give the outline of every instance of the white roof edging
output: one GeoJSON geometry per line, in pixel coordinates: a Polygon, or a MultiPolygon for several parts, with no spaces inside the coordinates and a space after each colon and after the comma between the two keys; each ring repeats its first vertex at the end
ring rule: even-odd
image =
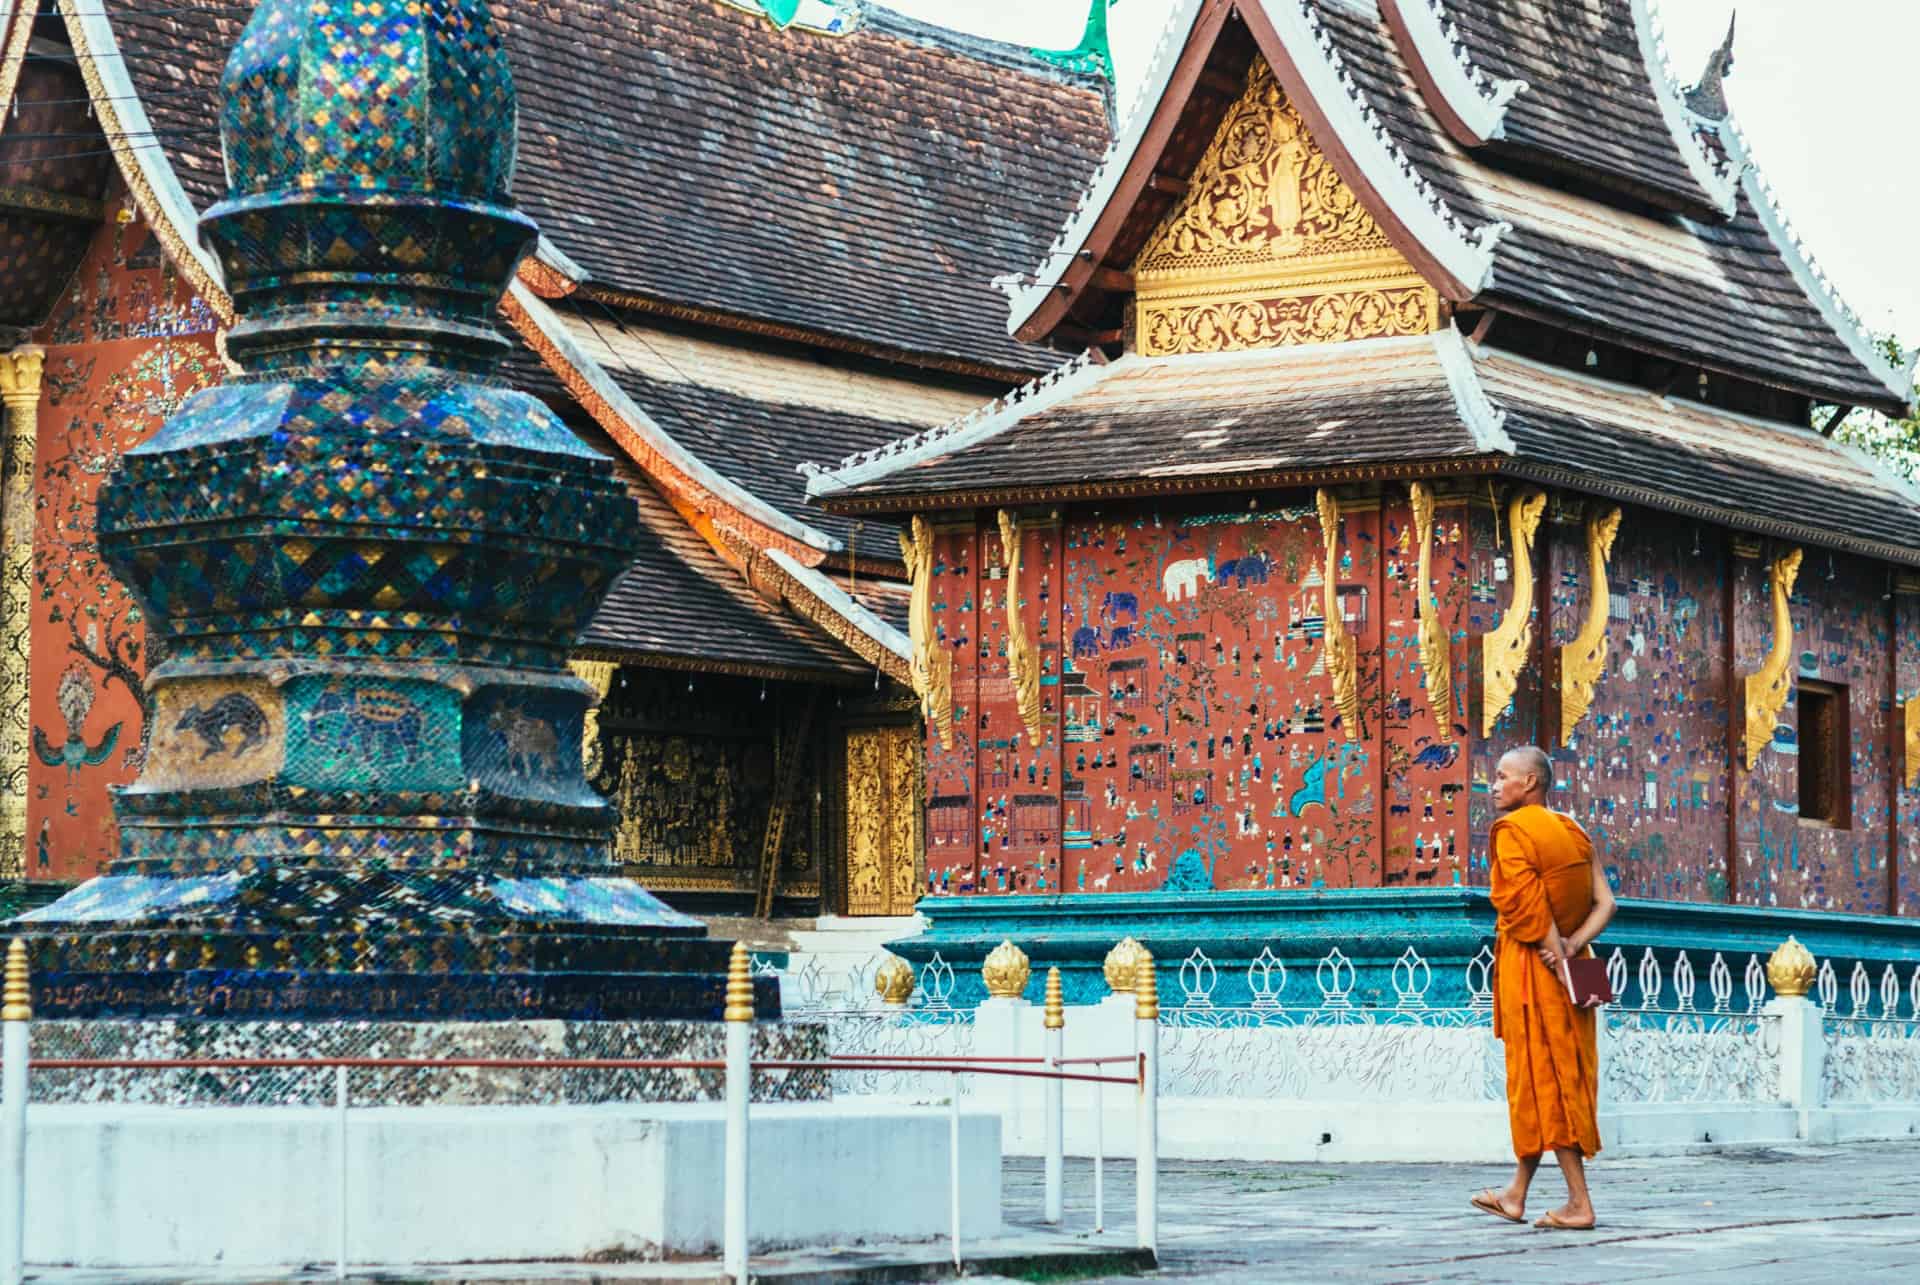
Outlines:
{"type": "Polygon", "coordinates": [[[807,567],[780,549],[766,549],[764,554],[791,577],[802,584],[826,606],[901,660],[910,661],[912,650],[910,639],[862,605],[831,579],[814,568],[807,567]]]}
{"type": "Polygon", "coordinates": [[[930,459],[954,453],[1000,434],[1034,413],[1065,400],[1094,385],[1120,367],[1145,360],[1131,353],[1110,364],[1095,364],[1090,351],[958,419],[844,458],[839,465],[831,468],[805,463],[799,469],[808,478],[807,491],[810,498],[841,492],[930,459]]]}
{"type": "Polygon", "coordinates": [[[1739,184],[1738,163],[1724,169],[1717,166],[1695,134],[1697,117],[1687,105],[1672,68],[1657,0],[1630,0],[1631,13],[1641,54],[1662,115],[1690,174],[1724,215],[1731,218],[1736,213],[1739,184]]]}
{"type": "Polygon", "coordinates": [[[577,285],[583,285],[593,280],[592,274],[563,251],[543,232],[538,235],[534,255],[538,261],[562,275],[577,285]]]}
{"type": "Polygon", "coordinates": [[[516,303],[568,363],[585,379],[594,392],[638,434],[677,468],[713,494],[764,525],[804,545],[827,552],[840,552],[842,542],[784,513],[712,469],[676,441],[624,392],[600,364],[580,349],[554,311],[517,277],[509,287],[516,303]]]}
{"type": "Polygon", "coordinates": [[[1482,451],[1512,456],[1517,454],[1517,447],[1504,428],[1507,412],[1495,404],[1481,382],[1475,361],[1465,339],[1454,326],[1449,325],[1433,334],[1433,349],[1444,373],[1460,419],[1482,451]]]}
{"type": "Polygon", "coordinates": [[[1525,80],[1491,77],[1473,62],[1456,26],[1444,16],[1441,0],[1389,0],[1408,32],[1420,60],[1434,80],[1435,87],[1464,126],[1481,143],[1503,138],[1505,113],[1512,100],[1530,87],[1525,80]]]}

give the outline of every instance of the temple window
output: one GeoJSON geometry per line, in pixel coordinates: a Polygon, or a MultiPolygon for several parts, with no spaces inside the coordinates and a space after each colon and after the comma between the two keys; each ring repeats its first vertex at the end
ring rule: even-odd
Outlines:
{"type": "Polygon", "coordinates": [[[1842,829],[1850,827],[1850,774],[1847,687],[1840,685],[1800,680],[1796,697],[1799,713],[1798,749],[1799,789],[1799,816],[1804,821],[1842,829]]]}

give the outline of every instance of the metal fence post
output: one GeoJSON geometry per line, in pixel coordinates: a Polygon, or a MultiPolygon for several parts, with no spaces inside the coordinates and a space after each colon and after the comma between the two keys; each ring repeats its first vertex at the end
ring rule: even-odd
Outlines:
{"type": "MultiPolygon", "coordinates": [[[[1101,1082],[1094,1085],[1093,1169],[1094,1230],[1096,1234],[1104,1233],[1104,1106],[1105,1084],[1101,1082]]],[[[1104,1076],[1105,1066],[1101,1063],[1098,1068],[1104,1076]]]]}
{"type": "MultiPolygon", "coordinates": [[[[1052,1077],[1045,1084],[1045,1197],[1044,1220],[1052,1224],[1061,1223],[1063,1216],[1064,1119],[1063,1081],[1052,1077]]],[[[1064,1053],[1064,999],[1059,967],[1050,967],[1047,975],[1044,1006],[1045,1052],[1048,1069],[1058,1077],[1064,1053]]]]}
{"type": "Polygon", "coordinates": [[[751,1085],[750,1046],[754,1009],[749,954],[744,943],[734,943],[730,957],[723,1014],[725,1030],[725,1121],[723,1263],[725,1273],[739,1285],[747,1285],[749,1257],[748,1200],[748,1138],[751,1085]]]}
{"type": "Polygon", "coordinates": [[[344,1063],[335,1067],[336,1126],[338,1171],[337,1176],[337,1216],[336,1281],[347,1280],[349,1214],[348,1209],[350,1172],[348,1154],[349,1069],[344,1063]]]}
{"type": "Polygon", "coordinates": [[[1158,1147],[1157,1134],[1158,1008],[1155,963],[1151,954],[1143,951],[1136,965],[1135,974],[1138,1085],[1137,1090],[1136,1152],[1136,1226],[1139,1246],[1157,1254],[1157,1189],[1158,1147]]]}
{"type": "Polygon", "coordinates": [[[23,1279],[26,1190],[26,1135],[29,1086],[29,1034],[31,1015],[28,954],[24,941],[16,938],[8,946],[4,974],[4,989],[0,996],[0,1058],[4,1059],[3,1081],[0,1085],[0,1110],[4,1115],[4,1195],[0,1200],[0,1278],[4,1285],[19,1285],[23,1279]]]}

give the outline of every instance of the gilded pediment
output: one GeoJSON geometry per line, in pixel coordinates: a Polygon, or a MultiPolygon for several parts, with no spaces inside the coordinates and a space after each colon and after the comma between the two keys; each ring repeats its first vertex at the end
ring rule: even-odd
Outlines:
{"type": "Polygon", "coordinates": [[[1255,58],[1243,93],[1223,119],[1178,204],[1167,214],[1134,262],[1136,346],[1147,355],[1228,350],[1432,332],[1439,324],[1439,296],[1390,243],[1373,217],[1323,153],[1263,58],[1255,58]]]}

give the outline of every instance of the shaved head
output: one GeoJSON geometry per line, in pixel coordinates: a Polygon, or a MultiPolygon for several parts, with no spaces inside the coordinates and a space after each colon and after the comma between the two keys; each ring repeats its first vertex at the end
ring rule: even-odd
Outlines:
{"type": "Polygon", "coordinates": [[[1543,804],[1554,780],[1548,755],[1540,747],[1528,745],[1509,749],[1499,761],[1494,791],[1496,805],[1503,813],[1530,804],[1543,804]]]}

